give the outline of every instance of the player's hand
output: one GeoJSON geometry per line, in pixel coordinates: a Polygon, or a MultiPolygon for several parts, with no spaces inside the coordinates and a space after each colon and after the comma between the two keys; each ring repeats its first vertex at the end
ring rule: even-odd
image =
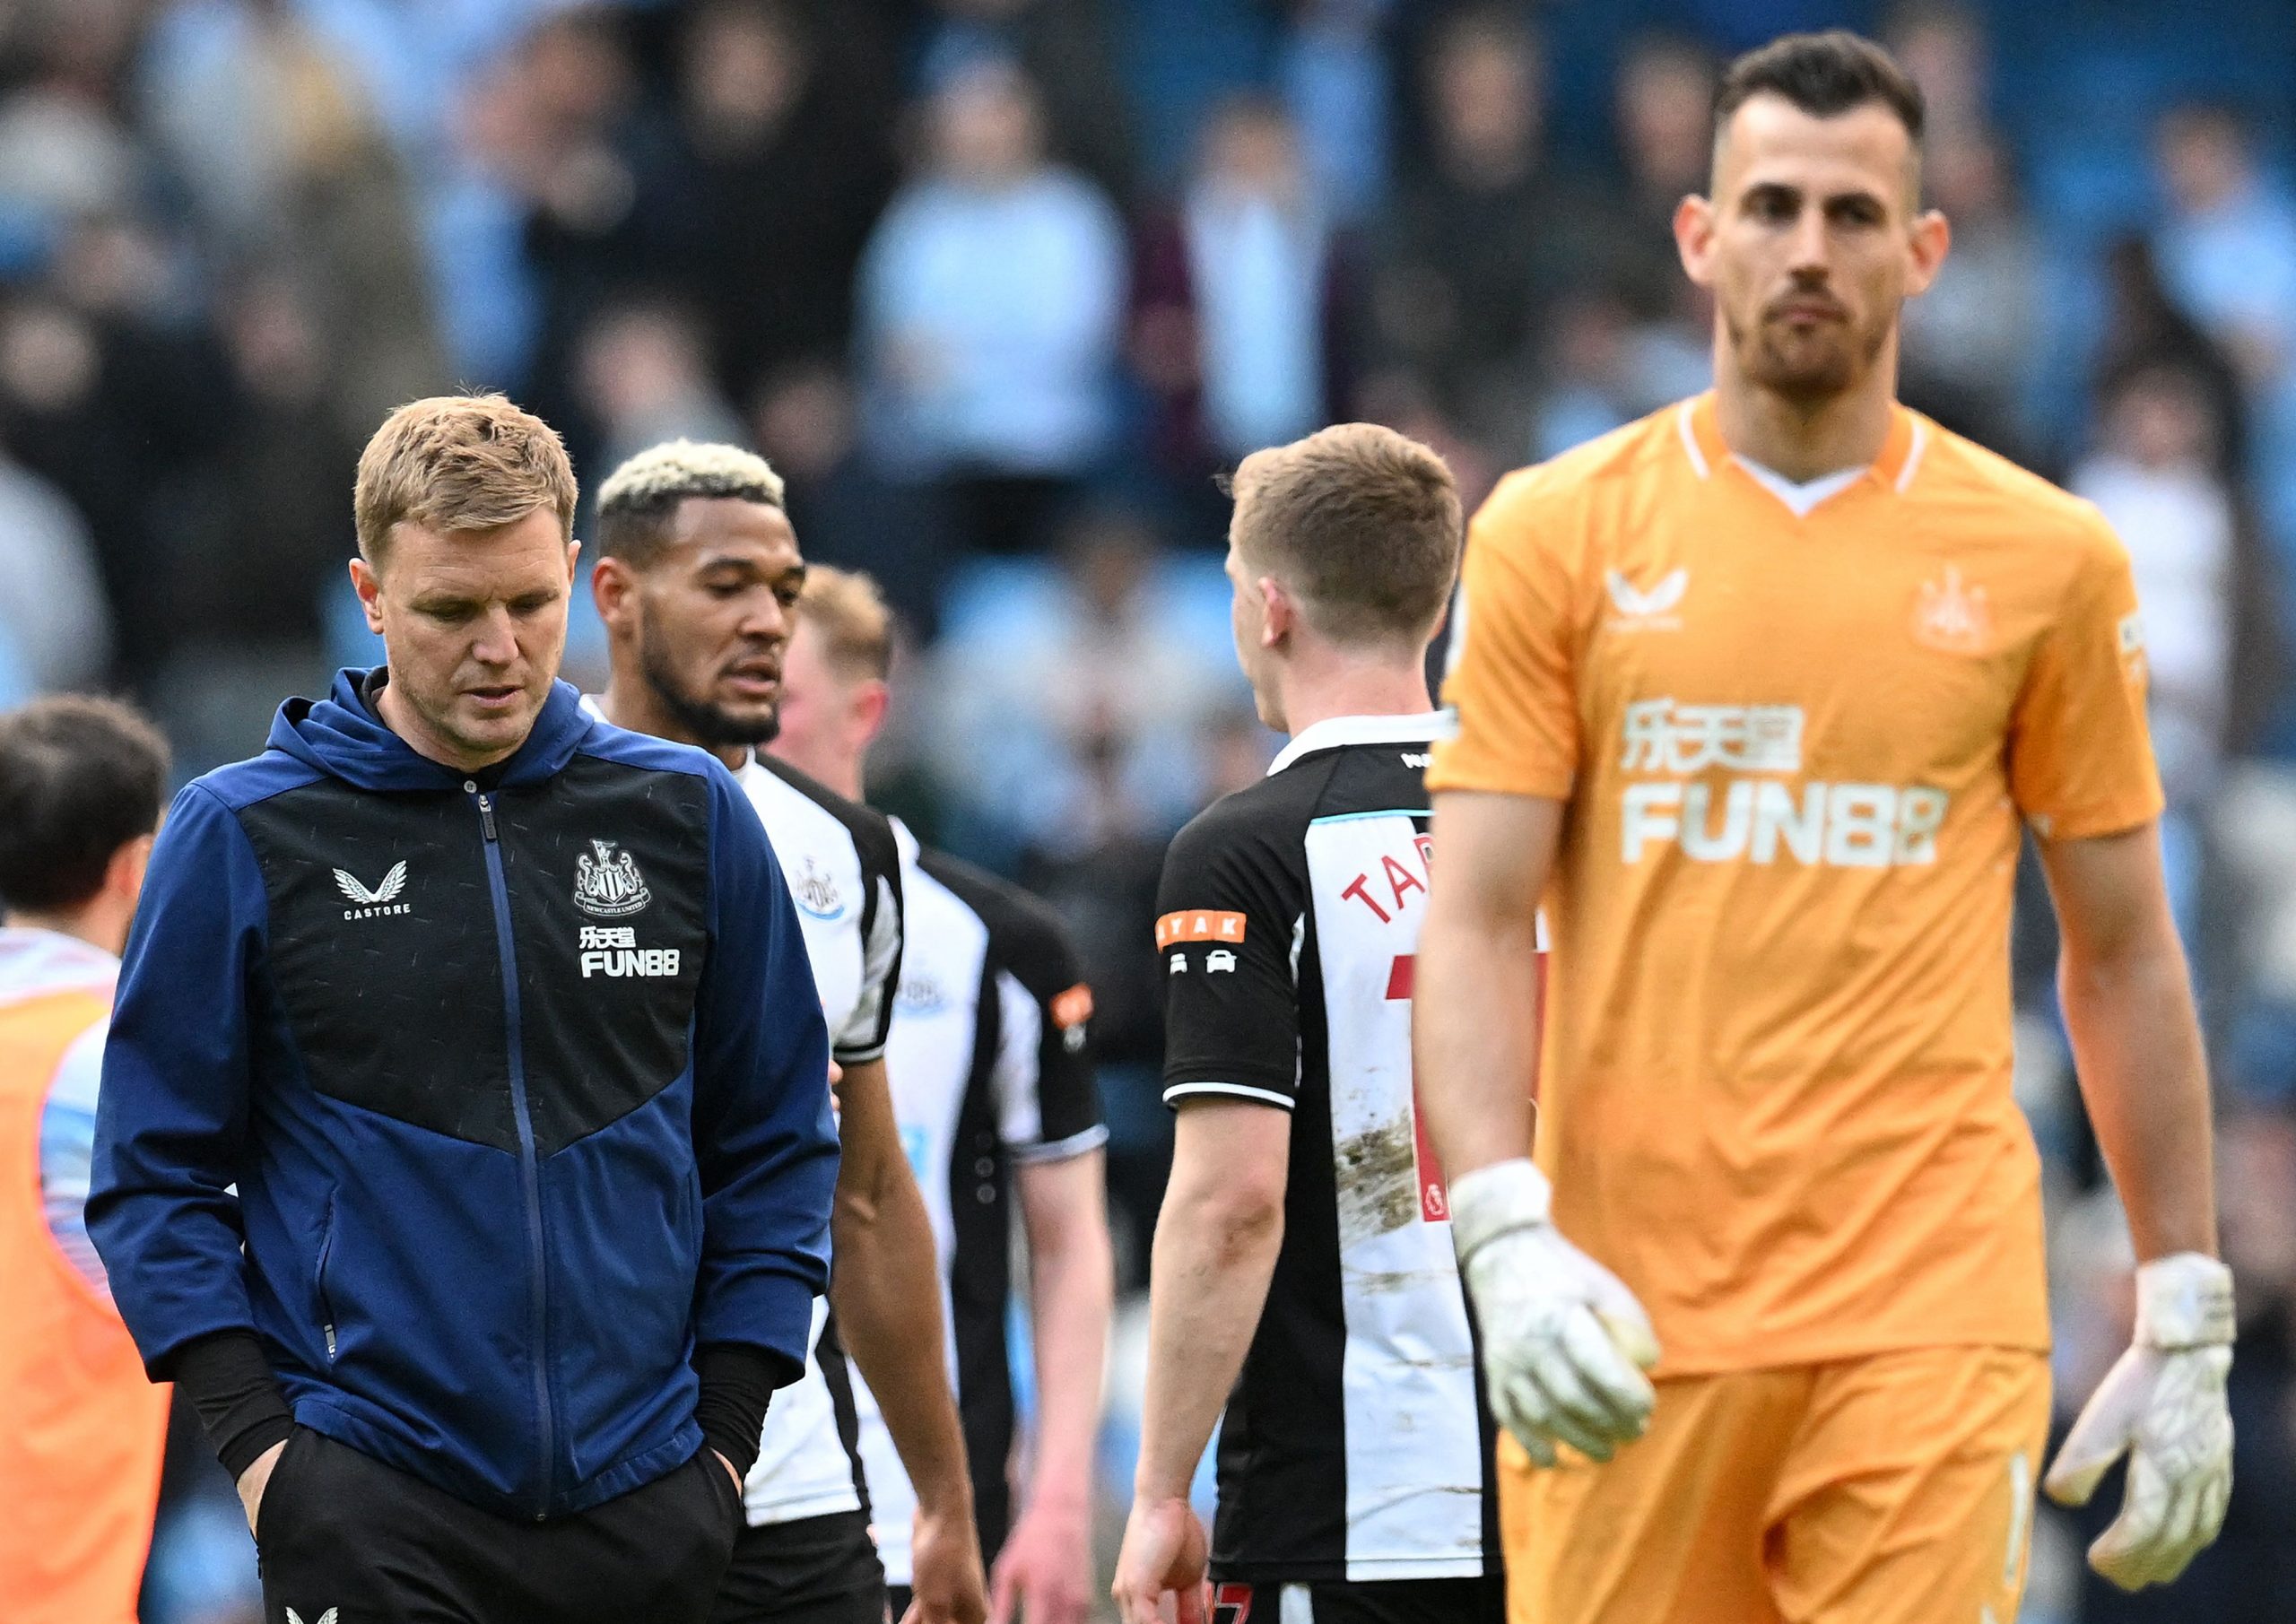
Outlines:
{"type": "Polygon", "coordinates": [[[900,1624],[984,1624],[987,1612],[986,1582],[980,1559],[978,1543],[968,1507],[962,1515],[931,1512],[920,1507],[914,1516],[912,1529],[912,1602],[900,1624]]]}
{"type": "Polygon", "coordinates": [[[252,1535],[257,1531],[260,1507],[269,1481],[286,1446],[284,1440],[263,1451],[239,1477],[236,1487],[252,1535]]]}
{"type": "Polygon", "coordinates": [[[2121,1513],[2089,1550],[2090,1565],[2101,1576],[2127,1592],[2173,1581],[2221,1530],[2231,1486],[2232,1436],[2225,1388],[2236,1328],[2231,1275],[2221,1262],[2200,1254],[2184,1252],[2144,1264],[2137,1272],[2138,1302],[2135,1343],[2114,1366],[2080,1414],[2042,1485],[2060,1505],[2085,1505],[2108,1470],[2125,1452],[2130,1457],[2121,1513]]]}
{"type": "Polygon", "coordinates": [[[1136,1498],[1128,1518],[1111,1590],[1122,1624],[1161,1624],[1161,1599],[1167,1592],[1175,1594],[1177,1624],[1207,1624],[1209,1615],[1207,1582],[1208,1543],[1203,1525],[1185,1497],[1160,1499],[1136,1498]]]}
{"type": "Polygon", "coordinates": [[[989,1624],[1084,1624],[1089,1613],[1091,1569],[1089,1511],[1084,1505],[1039,1502],[1031,1505],[1014,1525],[993,1568],[990,1585],[989,1624]]]}
{"type": "Polygon", "coordinates": [[[1656,1334],[1639,1303],[1613,1274],[1561,1238],[1550,1220],[1551,1191],[1547,1179],[1526,1159],[1517,1159],[1474,1170],[1451,1182],[1453,1237],[1480,1325],[1486,1384],[1496,1416],[1538,1466],[1555,1465],[1557,1446],[1566,1444],[1596,1461],[1608,1461],[1620,1445],[1643,1434],[1656,1395],[1646,1373],[1658,1359],[1656,1334]]]}

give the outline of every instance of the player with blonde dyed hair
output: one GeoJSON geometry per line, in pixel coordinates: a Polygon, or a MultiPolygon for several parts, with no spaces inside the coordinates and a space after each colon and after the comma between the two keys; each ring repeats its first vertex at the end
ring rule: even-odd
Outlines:
{"type": "Polygon", "coordinates": [[[838,1260],[830,1293],[836,1321],[818,1315],[803,1379],[774,1403],[744,1486],[745,1524],[712,1616],[718,1624],[882,1624],[886,1594],[854,1450],[855,1403],[839,1337],[880,1402],[891,1437],[918,1491],[912,1535],[916,1624],[975,1624],[987,1609],[966,1455],[936,1325],[916,1316],[938,1290],[934,1235],[895,1121],[885,1055],[903,951],[904,910],[898,846],[884,817],[758,750],[779,731],[784,665],[808,570],[783,505],[783,482],[764,459],[736,447],[674,440],[633,455],[600,487],[594,595],[608,632],[613,679],[591,707],[615,725],[707,748],[732,772],[771,842],[797,907],[838,1067],[841,1159],[832,1229],[838,1260]]]}
{"type": "Polygon", "coordinates": [[[1458,724],[1430,770],[1439,846],[1413,1014],[1420,1073],[1498,1414],[1511,1616],[1524,1624],[2005,1624],[2016,1616],[2050,1402],[2039,1159],[2011,1090],[2010,906],[2021,839],[2035,835],[2063,933],[2062,1000],[2082,1084],[2137,1247],[2135,1342],[2073,1428],[2046,1487],[2078,1502],[2122,1454],[2131,1456],[2122,1514],[2090,1551],[2097,1570],[2126,1588],[2170,1581],[2217,1533],[2230,1490],[2231,1283],[2216,1254],[2207,1077],[2183,958],[2163,897],[2141,626],[2126,555],[2097,511],[1901,406],[1895,398],[1900,308],[1938,274],[1950,229],[1919,201],[1920,92],[1879,47],[1839,32],[1786,37],[1732,65],[1718,98],[1710,195],[1683,200],[1674,223],[1683,267],[1714,299],[1714,389],[1501,483],[1472,525],[1448,697],[1458,724]],[[1534,965],[1542,901],[1554,935],[1542,1060],[1534,965]],[[1535,1167],[1528,1080],[1540,1078],[1535,1167]]]}

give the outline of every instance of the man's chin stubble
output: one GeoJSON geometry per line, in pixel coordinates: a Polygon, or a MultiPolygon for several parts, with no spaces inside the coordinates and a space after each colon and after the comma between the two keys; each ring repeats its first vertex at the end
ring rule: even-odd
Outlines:
{"type": "Polygon", "coordinates": [[[763,746],[778,736],[780,727],[778,707],[761,716],[740,717],[706,701],[696,702],[656,683],[656,694],[682,726],[705,747],[763,746]]]}

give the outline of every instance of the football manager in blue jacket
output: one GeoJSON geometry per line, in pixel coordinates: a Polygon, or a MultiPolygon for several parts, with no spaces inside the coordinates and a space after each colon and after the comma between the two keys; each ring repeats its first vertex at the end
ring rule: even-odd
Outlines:
{"type": "Polygon", "coordinates": [[[88,1226],[151,1375],[179,1383],[242,1494],[261,1557],[268,1620],[700,1621],[742,1523],[738,1495],[772,1390],[800,1374],[814,1297],[825,1290],[836,1151],[825,1028],[794,908],[754,813],[713,757],[590,720],[558,673],[573,576],[575,480],[555,432],[497,395],[418,401],[386,421],[359,465],[353,582],[387,664],[339,676],[328,699],[284,704],[261,755],[197,778],[178,796],[159,839],[125,960],[103,1073],[88,1226]]]}

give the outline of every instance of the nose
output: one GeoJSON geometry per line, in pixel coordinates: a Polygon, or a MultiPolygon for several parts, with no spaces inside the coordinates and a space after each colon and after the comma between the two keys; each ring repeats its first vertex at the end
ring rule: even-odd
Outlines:
{"type": "Polygon", "coordinates": [[[1805,209],[1797,218],[1789,245],[1791,253],[1790,269],[1796,277],[1807,280],[1823,280],[1830,269],[1830,239],[1823,210],[1813,207],[1805,209]]]}
{"type": "Polygon", "coordinates": [[[476,662],[491,666],[508,666],[517,661],[518,651],[515,621],[507,604],[491,605],[479,626],[471,651],[472,656],[476,662]]]}
{"type": "Polygon", "coordinates": [[[791,611],[781,604],[778,595],[770,592],[751,593],[736,630],[745,639],[782,644],[788,640],[794,629],[794,618],[791,611]]]}

